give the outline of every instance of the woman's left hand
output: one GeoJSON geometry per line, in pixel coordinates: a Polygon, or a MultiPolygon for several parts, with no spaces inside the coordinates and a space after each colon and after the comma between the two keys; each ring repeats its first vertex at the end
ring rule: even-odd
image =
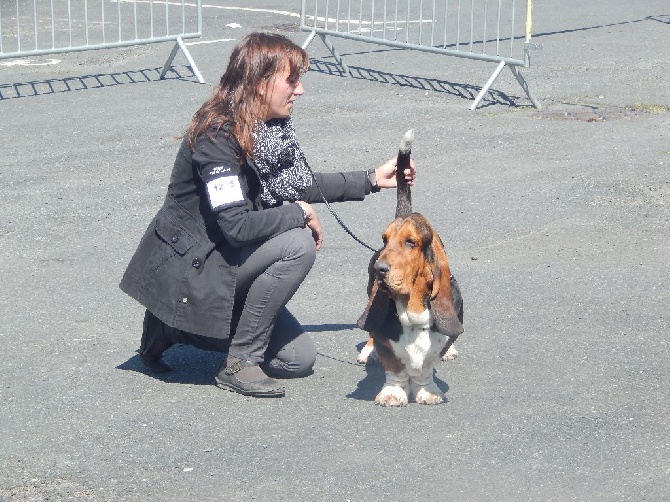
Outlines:
{"type": "Polygon", "coordinates": [[[311,230],[313,239],[314,239],[317,250],[320,250],[323,242],[323,232],[320,221],[311,205],[303,201],[295,201],[302,209],[305,216],[305,226],[311,230]]]}
{"type": "MultiPolygon", "coordinates": [[[[397,157],[390,159],[380,166],[375,169],[377,183],[380,188],[392,188],[396,187],[396,175],[397,157]]],[[[404,171],[405,178],[407,181],[408,185],[413,186],[416,173],[415,162],[410,157],[410,168],[404,171]]]]}

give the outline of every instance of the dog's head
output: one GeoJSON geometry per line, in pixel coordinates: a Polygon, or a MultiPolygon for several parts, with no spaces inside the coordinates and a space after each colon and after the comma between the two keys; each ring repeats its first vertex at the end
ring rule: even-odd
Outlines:
{"type": "Polygon", "coordinates": [[[437,331],[454,338],[464,331],[454,308],[450,282],[451,275],[447,258],[442,242],[425,217],[417,213],[412,213],[406,216],[396,218],[383,233],[384,246],[371,263],[369,270],[371,275],[370,296],[366,310],[359,320],[359,326],[367,331],[371,331],[383,323],[383,319],[388,313],[389,302],[399,300],[406,304],[407,312],[420,313],[430,307],[437,331]]]}

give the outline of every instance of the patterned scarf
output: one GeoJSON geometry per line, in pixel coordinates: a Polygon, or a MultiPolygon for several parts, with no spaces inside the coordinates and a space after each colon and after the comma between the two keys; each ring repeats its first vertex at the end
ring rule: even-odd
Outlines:
{"type": "Polygon", "coordinates": [[[312,176],[307,164],[306,159],[296,140],[294,127],[291,118],[290,117],[283,119],[274,119],[266,123],[258,122],[254,132],[254,160],[259,170],[262,186],[261,199],[266,206],[272,206],[285,201],[293,202],[299,199],[312,183],[312,176]]]}

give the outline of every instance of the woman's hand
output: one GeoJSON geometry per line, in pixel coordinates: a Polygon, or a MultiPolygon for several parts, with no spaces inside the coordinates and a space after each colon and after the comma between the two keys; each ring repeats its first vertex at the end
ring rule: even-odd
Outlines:
{"type": "Polygon", "coordinates": [[[314,210],[311,205],[303,201],[295,201],[302,208],[305,215],[305,225],[311,230],[313,238],[315,242],[317,251],[321,249],[323,238],[323,234],[320,222],[314,210]]]}
{"type": "MultiPolygon", "coordinates": [[[[390,159],[380,166],[375,169],[377,183],[380,188],[392,188],[396,187],[396,175],[397,157],[390,159]]],[[[407,181],[408,185],[412,186],[416,175],[416,168],[413,159],[410,158],[410,168],[404,171],[405,178],[407,181]]]]}

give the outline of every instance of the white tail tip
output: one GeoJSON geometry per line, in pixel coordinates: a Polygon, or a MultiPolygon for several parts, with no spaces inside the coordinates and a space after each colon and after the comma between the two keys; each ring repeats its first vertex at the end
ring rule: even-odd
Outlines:
{"type": "Polygon", "coordinates": [[[411,151],[412,145],[414,138],[414,130],[410,128],[405,134],[400,142],[399,149],[400,153],[406,154],[411,151]]]}

